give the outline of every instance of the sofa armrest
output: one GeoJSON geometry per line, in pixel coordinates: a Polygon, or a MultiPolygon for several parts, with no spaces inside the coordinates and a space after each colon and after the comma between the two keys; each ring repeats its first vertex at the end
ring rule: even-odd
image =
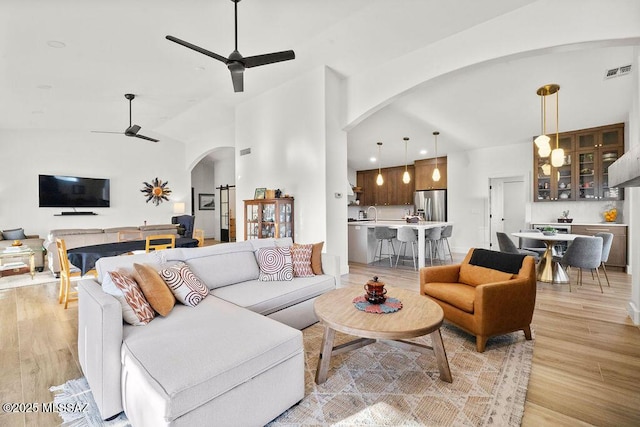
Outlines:
{"type": "Polygon", "coordinates": [[[115,297],[105,293],[97,282],[86,278],[78,283],[79,302],[78,307],[78,357],[83,372],[88,382],[102,418],[106,419],[123,411],[121,395],[121,350],[123,338],[123,322],[121,305],[115,297]]]}
{"type": "MultiPolygon", "coordinates": [[[[475,308],[477,317],[482,323],[481,327],[486,328],[490,324],[492,329],[500,330],[515,324],[528,325],[531,321],[535,305],[536,291],[536,283],[526,278],[516,278],[510,280],[476,286],[475,308]]],[[[494,332],[484,330],[489,333],[494,332]]]]}
{"type": "Polygon", "coordinates": [[[430,267],[424,267],[420,269],[420,290],[421,294],[425,294],[423,290],[425,284],[430,283],[457,283],[459,278],[460,264],[453,265],[449,265],[430,267]]]}
{"type": "Polygon", "coordinates": [[[339,256],[325,253],[322,253],[321,256],[323,273],[334,277],[337,289],[341,286],[340,261],[339,256]]]}

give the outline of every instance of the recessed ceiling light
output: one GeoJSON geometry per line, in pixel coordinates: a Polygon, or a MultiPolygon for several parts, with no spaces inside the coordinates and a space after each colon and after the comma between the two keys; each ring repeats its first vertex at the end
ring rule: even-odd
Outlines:
{"type": "Polygon", "coordinates": [[[370,159],[370,163],[371,162],[373,163],[377,161],[376,157],[371,157],[370,159]]]}
{"type": "Polygon", "coordinates": [[[205,71],[206,69],[206,68],[202,66],[198,66],[194,68],[198,71],[205,71]]]}
{"type": "Polygon", "coordinates": [[[420,155],[425,155],[427,154],[427,150],[425,149],[423,149],[419,151],[420,155]]]}
{"type": "Polygon", "coordinates": [[[37,86],[37,88],[45,90],[51,89],[53,87],[50,85],[45,84],[41,84],[37,86]]]}
{"type": "Polygon", "coordinates": [[[62,48],[66,47],[66,44],[64,42],[53,40],[47,41],[47,43],[48,47],[56,48],[62,48]]]}
{"type": "Polygon", "coordinates": [[[36,110],[32,111],[32,114],[36,115],[37,114],[44,114],[44,111],[42,110],[36,110]]]}

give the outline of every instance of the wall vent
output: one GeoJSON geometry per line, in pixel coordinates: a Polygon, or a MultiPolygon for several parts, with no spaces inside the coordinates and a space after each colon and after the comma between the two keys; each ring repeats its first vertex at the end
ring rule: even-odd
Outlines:
{"type": "Polygon", "coordinates": [[[251,148],[246,148],[241,150],[240,151],[240,156],[242,156],[247,155],[251,153],[251,148]]]}
{"type": "Polygon", "coordinates": [[[627,64],[629,65],[626,65],[610,69],[608,69],[605,73],[605,79],[609,79],[620,76],[623,76],[631,73],[632,68],[631,64],[627,64]]]}

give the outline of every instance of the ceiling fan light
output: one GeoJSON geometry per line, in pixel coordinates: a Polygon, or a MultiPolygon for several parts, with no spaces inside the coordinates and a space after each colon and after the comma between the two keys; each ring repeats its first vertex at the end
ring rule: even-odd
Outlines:
{"type": "Polygon", "coordinates": [[[411,180],[409,172],[406,169],[403,174],[402,181],[406,184],[410,183],[411,180]]]}
{"type": "Polygon", "coordinates": [[[552,151],[550,145],[548,145],[540,148],[539,147],[538,154],[539,156],[544,158],[549,156],[550,155],[552,151]]]}
{"type": "Polygon", "coordinates": [[[382,186],[384,184],[384,180],[381,173],[377,174],[376,183],[378,186],[382,186]]]}
{"type": "Polygon", "coordinates": [[[550,146],[550,138],[546,135],[542,134],[540,135],[534,139],[534,142],[538,148],[539,149],[545,146],[550,146]]]}
{"type": "Polygon", "coordinates": [[[439,181],[441,177],[439,169],[436,167],[433,172],[432,177],[433,181],[439,181]]]}
{"type": "Polygon", "coordinates": [[[561,148],[555,148],[551,153],[551,162],[552,166],[557,167],[561,167],[564,163],[565,156],[564,154],[564,150],[561,148]]]}

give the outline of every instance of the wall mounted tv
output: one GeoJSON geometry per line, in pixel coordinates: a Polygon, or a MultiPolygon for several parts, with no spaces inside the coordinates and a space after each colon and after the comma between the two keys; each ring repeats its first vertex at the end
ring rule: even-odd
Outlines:
{"type": "Polygon", "coordinates": [[[76,177],[72,176],[50,175],[39,175],[39,206],[42,207],[72,208],[79,207],[110,207],[110,179],[76,177]]]}

